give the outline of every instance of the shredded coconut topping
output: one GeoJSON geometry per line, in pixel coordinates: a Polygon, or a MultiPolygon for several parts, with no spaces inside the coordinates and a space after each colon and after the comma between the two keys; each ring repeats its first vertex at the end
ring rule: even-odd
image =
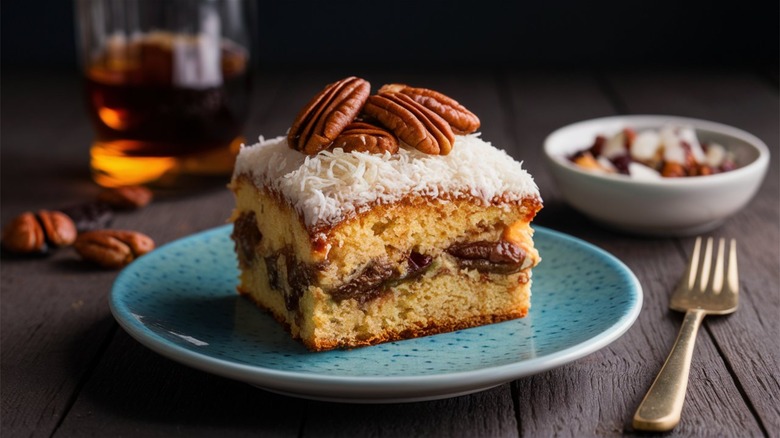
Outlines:
{"type": "Polygon", "coordinates": [[[372,205],[393,203],[411,194],[435,198],[444,194],[453,199],[472,197],[484,203],[519,201],[527,197],[539,197],[538,189],[532,178],[520,163],[482,139],[476,133],[457,137],[451,153],[444,156],[426,154],[411,148],[400,148],[396,154],[386,153],[382,155],[359,152],[345,152],[339,148],[310,157],[288,147],[284,136],[266,140],[261,136],[258,144],[242,147],[237,159],[233,177],[249,175],[258,187],[265,187],[282,195],[302,216],[307,227],[313,228],[319,225],[333,225],[355,214],[368,210],[372,205]]]}

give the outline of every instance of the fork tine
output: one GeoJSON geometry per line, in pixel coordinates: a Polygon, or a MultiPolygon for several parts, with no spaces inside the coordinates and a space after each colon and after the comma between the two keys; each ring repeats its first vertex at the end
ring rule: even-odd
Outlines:
{"type": "Polygon", "coordinates": [[[689,261],[688,274],[688,289],[693,290],[697,278],[699,259],[700,255],[701,241],[702,239],[699,235],[696,239],[693,251],[689,261]]]}
{"type": "Polygon", "coordinates": [[[727,277],[727,284],[728,288],[731,293],[737,294],[739,289],[738,268],[737,260],[736,241],[735,239],[731,239],[730,243],[729,260],[729,265],[727,277]]]}
{"type": "Polygon", "coordinates": [[[720,237],[718,244],[717,258],[714,267],[712,277],[710,290],[715,294],[719,294],[723,288],[724,276],[725,254],[725,239],[720,237]]]}
{"type": "Polygon", "coordinates": [[[704,292],[709,284],[711,267],[712,267],[712,262],[713,238],[708,236],[703,257],[699,260],[700,266],[699,265],[700,272],[696,279],[696,282],[694,288],[700,292],[704,292]]]}

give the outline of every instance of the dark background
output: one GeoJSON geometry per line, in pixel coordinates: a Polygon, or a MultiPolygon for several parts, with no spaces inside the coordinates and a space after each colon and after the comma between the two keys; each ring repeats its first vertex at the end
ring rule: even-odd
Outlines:
{"type": "MultiPolygon", "coordinates": [[[[536,67],[600,67],[687,66],[738,67],[749,66],[776,71],[779,62],[778,1],[672,1],[591,1],[561,0],[517,2],[486,0],[467,2],[425,1],[411,2],[280,0],[258,2],[258,57],[261,66],[325,66],[339,64],[361,64],[366,66],[463,67],[505,66],[536,67]]],[[[45,66],[76,67],[76,58],[72,0],[4,0],[2,4],[2,66],[45,66]]]]}

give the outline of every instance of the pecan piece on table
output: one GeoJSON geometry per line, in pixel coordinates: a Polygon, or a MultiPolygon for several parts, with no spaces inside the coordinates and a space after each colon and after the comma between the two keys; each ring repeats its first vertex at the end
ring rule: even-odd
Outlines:
{"type": "Polygon", "coordinates": [[[347,125],[353,121],[360,111],[370,93],[370,83],[363,79],[355,77],[348,77],[327,86],[312,99],[300,112],[293,123],[288,134],[288,146],[308,155],[314,155],[330,146],[347,125]]]}
{"type": "Polygon", "coordinates": [[[425,153],[437,155],[448,155],[456,138],[448,122],[432,111],[405,94],[393,92],[388,92],[370,96],[363,107],[364,113],[374,118],[394,133],[400,139],[409,145],[425,153]]]}
{"type": "Polygon", "coordinates": [[[98,194],[98,201],[103,202],[117,209],[125,210],[129,210],[141,208],[150,203],[153,197],[153,192],[148,188],[141,186],[123,186],[105,189],[98,194]]]}
{"type": "Polygon", "coordinates": [[[413,87],[403,84],[388,84],[381,87],[378,93],[392,92],[401,93],[409,96],[416,101],[440,116],[450,124],[454,133],[459,134],[467,134],[475,132],[480,128],[480,121],[478,117],[455,100],[439,92],[430,89],[413,87]]]}
{"type": "Polygon", "coordinates": [[[139,257],[155,249],[154,241],[149,237],[139,232],[126,230],[95,230],[80,234],[73,245],[76,250],[85,260],[91,261],[105,268],[115,269],[123,267],[139,257]]]}
{"type": "Polygon", "coordinates": [[[18,253],[40,253],[45,252],[46,248],[45,238],[43,229],[35,216],[32,212],[25,212],[15,218],[7,225],[3,229],[2,244],[5,249],[11,252],[18,253]]]}
{"type": "Polygon", "coordinates": [[[381,127],[365,122],[357,121],[349,124],[335,140],[332,147],[335,148],[341,148],[346,152],[350,152],[355,151],[381,154],[387,152],[393,154],[398,151],[398,142],[396,138],[392,133],[381,127]]]}
{"type": "Polygon", "coordinates": [[[77,237],[77,230],[75,225],[69,216],[59,211],[40,210],[36,215],[41,225],[47,242],[53,246],[58,247],[68,246],[74,243],[77,237]]]}
{"type": "Polygon", "coordinates": [[[10,252],[22,254],[46,253],[48,248],[47,244],[56,247],[62,247],[70,245],[76,240],[77,233],[76,226],[69,216],[59,211],[40,210],[35,214],[31,212],[26,212],[18,216],[3,229],[2,242],[3,247],[10,252]]]}

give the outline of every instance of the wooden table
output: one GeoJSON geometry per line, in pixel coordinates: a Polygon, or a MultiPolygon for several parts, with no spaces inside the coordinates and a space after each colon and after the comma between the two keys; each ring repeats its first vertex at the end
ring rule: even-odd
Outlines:
{"type": "MultiPolygon", "coordinates": [[[[542,160],[541,144],[548,132],[573,121],[616,114],[672,114],[713,120],[742,128],[762,138],[772,150],[771,168],[756,199],[711,235],[738,237],[742,288],[740,310],[732,316],[707,318],[698,337],[682,421],[671,436],[780,436],[780,188],[777,75],[753,71],[641,71],[614,73],[563,71],[536,72],[500,70],[459,73],[406,71],[391,72],[365,71],[358,68],[339,71],[264,71],[255,84],[253,113],[245,133],[249,136],[283,134],[302,105],[323,85],[348,74],[359,74],[378,86],[390,80],[434,88],[453,96],[481,116],[483,136],[523,161],[540,186],[546,205],[535,223],[582,238],[616,255],[636,273],[644,289],[644,305],[638,320],[626,334],[606,348],[570,364],[476,394],[438,401],[387,405],[350,405],[289,398],[192,369],[151,352],[120,329],[108,310],[108,295],[117,272],[95,269],[80,262],[72,250],[62,250],[49,257],[33,259],[2,258],[2,276],[2,436],[467,436],[632,436],[631,417],[662,364],[681,324],[681,316],[667,309],[670,292],[684,269],[692,238],[645,238],[616,233],[599,227],[564,204],[542,160]]],[[[2,116],[2,224],[23,211],[66,206],[93,198],[99,189],[90,181],[87,169],[91,129],[83,109],[81,83],[73,71],[3,71],[2,116]]],[[[116,216],[113,226],[144,231],[161,244],[225,223],[233,204],[232,195],[222,185],[208,191],[161,197],[145,209],[116,216]]]]}

